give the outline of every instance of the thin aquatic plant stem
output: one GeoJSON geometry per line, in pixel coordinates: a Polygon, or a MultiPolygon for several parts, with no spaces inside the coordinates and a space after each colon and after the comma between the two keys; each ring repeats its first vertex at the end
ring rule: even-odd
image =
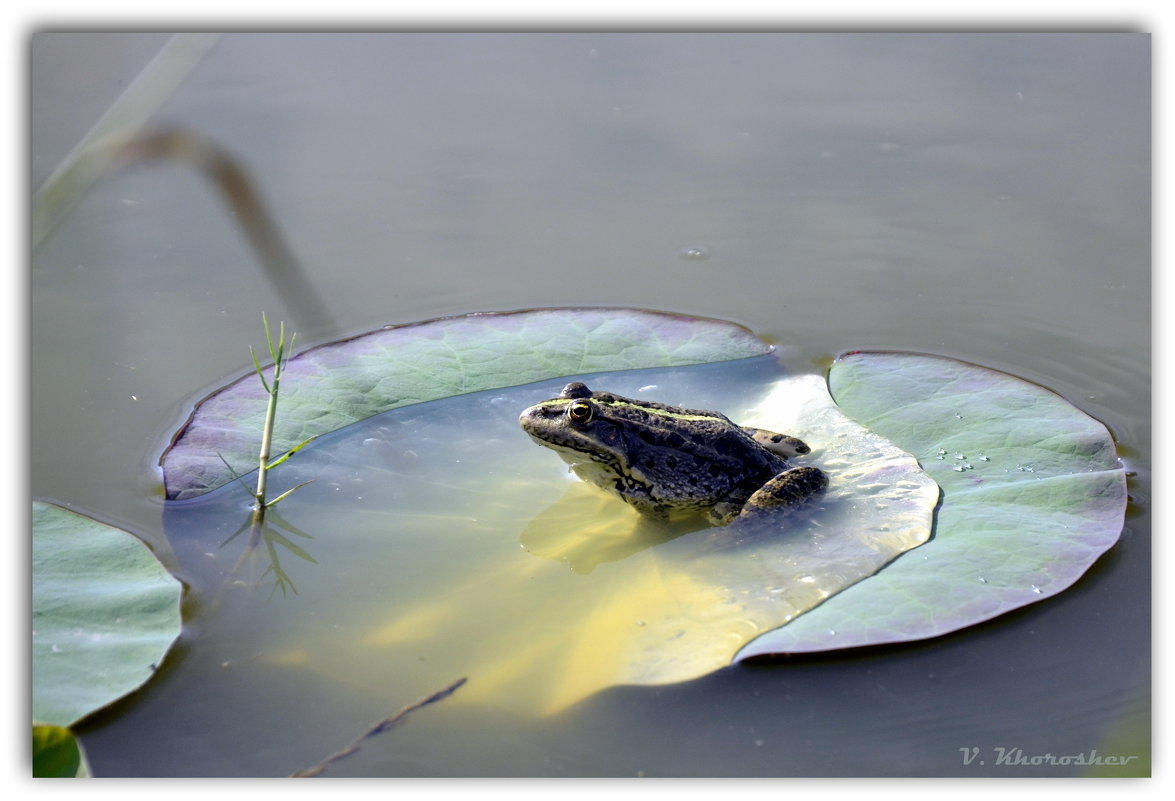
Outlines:
{"type": "Polygon", "coordinates": [[[273,429],[278,399],[278,391],[280,379],[280,368],[275,364],[273,380],[270,389],[259,455],[259,463],[258,480],[255,495],[255,512],[263,514],[266,504],[267,478],[269,466],[273,429]]]}
{"type": "MultiPolygon", "coordinates": [[[[262,369],[258,368],[257,372],[269,396],[263,425],[262,438],[259,454],[258,482],[255,494],[254,519],[260,522],[268,505],[266,499],[268,470],[275,465],[270,464],[273,431],[285,356],[284,322],[279,324],[279,334],[276,346],[273,339],[266,315],[262,314],[267,347],[274,362],[272,380],[267,383],[262,369]]],[[[294,341],[291,337],[291,348],[294,341]]],[[[254,361],[256,367],[256,358],[254,354],[254,361]]]]}

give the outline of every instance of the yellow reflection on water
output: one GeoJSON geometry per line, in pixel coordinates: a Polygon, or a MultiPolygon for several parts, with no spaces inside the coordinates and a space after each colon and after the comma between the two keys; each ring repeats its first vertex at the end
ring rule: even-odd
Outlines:
{"type": "MultiPolygon", "coordinates": [[[[387,604],[352,621],[357,633],[345,639],[352,654],[333,653],[342,663],[372,661],[424,687],[466,675],[470,681],[449,703],[488,704],[530,714],[551,714],[605,688],[623,684],[659,684],[693,679],[728,664],[741,647],[759,634],[780,626],[927,539],[938,488],[921,474],[915,461],[844,418],[830,403],[822,381],[813,376],[786,380],[754,416],[755,423],[803,433],[813,448],[812,460],[828,470],[832,482],[825,498],[766,528],[708,527],[700,516],[668,525],[650,523],[617,498],[580,482],[568,483],[562,496],[550,504],[550,483],[527,484],[507,475],[500,478],[510,488],[507,502],[479,506],[476,524],[480,539],[468,540],[473,558],[443,563],[424,591],[406,597],[394,579],[389,579],[387,604]],[[518,510],[539,509],[527,519],[518,510]]],[[[440,512],[411,518],[420,542],[451,543],[455,537],[453,516],[440,512]]],[[[505,494],[482,481],[482,489],[497,498],[505,494]]]]}
{"type": "Polygon", "coordinates": [[[292,499],[287,513],[315,534],[317,564],[299,568],[297,599],[255,609],[268,616],[257,639],[273,663],[294,664],[371,695],[371,703],[392,709],[467,676],[469,682],[445,704],[479,704],[530,716],[557,712],[605,688],[626,684],[656,685],[693,679],[723,667],[753,638],[790,621],[928,538],[938,490],[910,457],[843,417],[817,375],[776,380],[757,409],[744,410],[738,422],[800,435],[813,447],[806,461],[826,469],[831,483],[824,497],[765,527],[709,527],[701,516],[659,525],[649,522],[618,498],[569,477],[559,458],[532,443],[517,428],[515,399],[500,404],[510,413],[492,422],[460,406],[450,417],[390,417],[375,431],[361,430],[304,468],[318,480],[292,499]],[[403,469],[397,448],[413,455],[411,467],[403,469]]]}

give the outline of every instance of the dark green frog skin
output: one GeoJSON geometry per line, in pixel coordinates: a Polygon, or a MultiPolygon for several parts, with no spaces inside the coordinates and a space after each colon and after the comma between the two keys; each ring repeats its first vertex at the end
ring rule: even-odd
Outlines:
{"type": "Polygon", "coordinates": [[[675,512],[706,513],[713,525],[724,525],[738,518],[750,518],[791,509],[827,488],[827,476],[814,466],[789,467],[788,458],[811,452],[799,439],[765,430],[739,426],[720,413],[627,398],[604,392],[593,392],[581,382],[567,383],[560,395],[525,409],[519,417],[520,426],[538,443],[557,452],[580,478],[617,494],[643,514],[663,520],[675,512]]]}

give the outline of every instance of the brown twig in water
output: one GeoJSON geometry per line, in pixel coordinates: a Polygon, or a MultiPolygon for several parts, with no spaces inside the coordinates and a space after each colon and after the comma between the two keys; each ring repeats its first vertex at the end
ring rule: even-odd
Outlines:
{"type": "Polygon", "coordinates": [[[346,747],[332,754],[317,764],[292,773],[289,777],[311,777],[319,775],[331,764],[354,754],[365,740],[382,733],[398,725],[412,712],[425,706],[442,700],[450,695],[468,680],[463,677],[445,688],[403,708],[393,715],[382,720],[372,726],[346,747]]]}

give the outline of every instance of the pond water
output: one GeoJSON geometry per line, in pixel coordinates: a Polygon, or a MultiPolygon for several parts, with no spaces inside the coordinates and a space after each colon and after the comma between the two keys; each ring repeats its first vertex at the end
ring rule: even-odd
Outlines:
{"type": "MultiPolygon", "coordinates": [[[[736,320],[781,346],[781,360],[791,372],[816,372],[843,349],[898,349],[938,353],[1002,369],[1055,390],[1111,428],[1132,471],[1132,506],[1122,541],[1067,593],[973,629],[911,646],[724,669],[684,684],[606,689],[550,716],[454,698],[423,711],[330,770],[332,775],[467,776],[1079,775],[1075,765],[996,763],[999,747],[1029,754],[1149,753],[1150,653],[1150,38],[1144,35],[570,34],[222,35],[149,121],[211,136],[250,170],[333,320],[299,319],[264,278],[232,219],[200,176],[176,164],[139,165],[100,180],[33,251],[31,492],[134,530],[177,572],[184,556],[167,544],[157,458],[195,399],[245,371],[264,310],[312,345],[389,324],[473,311],[578,305],[641,306],[736,320]]],[[[98,775],[273,775],[292,771],[342,746],[376,718],[458,677],[404,683],[382,674],[388,708],[373,709],[369,682],[350,687],[287,648],[272,670],[268,717],[249,714],[254,688],[215,678],[229,660],[221,649],[201,647],[210,610],[193,598],[187,632],[153,684],[79,728],[98,775]]],[[[33,186],[40,185],[169,40],[156,34],[39,34],[32,39],[31,153],[33,186]]],[[[306,597],[263,591],[245,599],[281,627],[329,627],[306,597]]]]}

